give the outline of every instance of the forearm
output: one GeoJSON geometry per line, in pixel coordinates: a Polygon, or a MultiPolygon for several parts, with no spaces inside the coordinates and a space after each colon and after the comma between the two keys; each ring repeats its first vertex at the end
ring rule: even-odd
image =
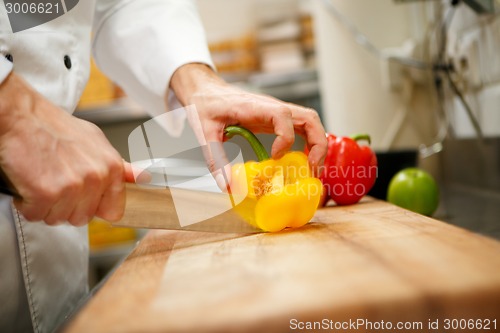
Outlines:
{"type": "Polygon", "coordinates": [[[32,103],[31,95],[22,93],[27,89],[23,80],[11,71],[0,84],[0,138],[11,129],[13,128],[14,122],[19,121],[29,113],[30,109],[29,107],[32,103]],[[26,107],[20,109],[17,105],[25,105],[26,107]]]}
{"type": "Polygon", "coordinates": [[[0,137],[4,137],[10,132],[14,133],[20,129],[31,128],[32,131],[38,130],[39,123],[48,119],[62,116],[66,117],[70,116],[65,111],[54,105],[38,92],[27,82],[20,76],[13,72],[11,72],[0,85],[0,137]]]}
{"type": "Polygon", "coordinates": [[[22,198],[13,200],[15,205],[25,218],[31,221],[42,220],[49,224],[56,224],[66,220],[75,225],[82,225],[95,215],[110,220],[116,220],[123,214],[124,198],[124,164],[120,156],[107,140],[97,126],[72,116],[53,104],[35,90],[17,74],[11,73],[0,85],[0,167],[22,198]]]}

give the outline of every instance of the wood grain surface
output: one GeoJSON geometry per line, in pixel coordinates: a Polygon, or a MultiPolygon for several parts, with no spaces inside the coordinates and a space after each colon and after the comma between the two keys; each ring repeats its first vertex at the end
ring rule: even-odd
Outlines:
{"type": "Polygon", "coordinates": [[[500,243],[496,241],[399,208],[385,202],[370,199],[356,205],[319,209],[311,223],[300,229],[271,234],[222,234],[180,231],[150,231],[133,252],[120,266],[97,293],[70,322],[64,332],[107,332],[280,332],[307,331],[293,328],[294,323],[321,323],[366,322],[363,326],[320,331],[351,332],[391,332],[391,330],[375,330],[373,325],[413,322],[413,329],[406,332],[444,332],[445,319],[481,319],[500,320],[500,243]],[[439,321],[439,330],[428,329],[429,322],[439,321]]]}

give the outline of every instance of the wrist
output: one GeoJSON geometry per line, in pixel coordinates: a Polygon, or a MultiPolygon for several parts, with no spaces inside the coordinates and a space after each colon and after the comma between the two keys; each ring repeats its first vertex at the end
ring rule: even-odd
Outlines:
{"type": "Polygon", "coordinates": [[[177,69],[172,76],[170,83],[170,88],[172,89],[180,103],[184,106],[191,104],[192,98],[202,91],[205,90],[212,84],[226,84],[213,70],[212,68],[207,65],[200,63],[190,63],[182,66],[177,69]]]}
{"type": "Polygon", "coordinates": [[[1,137],[10,132],[14,133],[19,127],[25,126],[25,121],[29,120],[38,115],[46,116],[48,112],[38,113],[37,111],[37,107],[47,102],[24,80],[18,75],[13,72],[0,84],[0,137],[1,137]]]}

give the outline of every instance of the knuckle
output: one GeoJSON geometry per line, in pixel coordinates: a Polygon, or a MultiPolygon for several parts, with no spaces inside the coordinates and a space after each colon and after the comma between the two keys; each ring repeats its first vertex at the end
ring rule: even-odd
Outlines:
{"type": "Polygon", "coordinates": [[[111,154],[108,154],[108,155],[105,162],[105,168],[106,169],[101,172],[105,175],[105,178],[110,177],[122,177],[124,171],[123,162],[121,158],[121,157],[114,153],[111,154]]]}
{"type": "Polygon", "coordinates": [[[291,109],[287,106],[285,105],[281,105],[277,110],[278,115],[282,117],[286,117],[290,118],[292,117],[292,113],[291,109]]]}
{"type": "Polygon", "coordinates": [[[38,212],[31,210],[24,209],[20,209],[19,211],[26,220],[31,222],[38,221],[42,220],[44,217],[40,212],[38,212]]]}
{"type": "Polygon", "coordinates": [[[311,119],[315,122],[320,122],[320,118],[318,113],[313,109],[308,109],[308,114],[311,119]]]}
{"type": "Polygon", "coordinates": [[[88,169],[84,177],[85,183],[87,186],[90,185],[94,185],[102,183],[105,179],[107,179],[110,172],[108,168],[105,164],[100,163],[92,166],[88,169]]]}
{"type": "Polygon", "coordinates": [[[298,109],[299,113],[297,116],[301,119],[308,123],[321,123],[321,121],[320,117],[318,113],[315,109],[307,107],[299,107],[298,109]]]}
{"type": "Polygon", "coordinates": [[[98,135],[99,137],[104,136],[104,134],[100,128],[96,125],[94,123],[88,122],[87,121],[83,123],[87,126],[87,127],[90,132],[95,135],[98,135]]]}
{"type": "Polygon", "coordinates": [[[51,206],[57,201],[60,196],[61,189],[60,191],[57,186],[49,184],[45,185],[47,186],[41,186],[40,188],[36,189],[32,198],[32,201],[39,205],[44,205],[51,206]]]}
{"type": "Polygon", "coordinates": [[[123,172],[123,163],[122,159],[118,156],[113,156],[113,157],[109,163],[109,168],[111,172],[123,172]]]}
{"type": "Polygon", "coordinates": [[[62,183],[55,185],[51,188],[45,191],[39,201],[49,206],[53,206],[62,200],[66,200],[68,198],[73,198],[77,196],[83,191],[84,183],[82,179],[78,177],[70,177],[65,179],[62,183]]]}
{"type": "Polygon", "coordinates": [[[114,179],[116,177],[122,177],[123,173],[123,164],[120,159],[109,157],[104,158],[104,163],[99,166],[96,166],[88,170],[84,178],[86,187],[95,187],[100,185],[104,183],[109,183],[110,179],[114,179]]]}
{"type": "Polygon", "coordinates": [[[78,193],[82,190],[84,186],[84,182],[82,178],[80,177],[74,176],[69,178],[68,178],[67,182],[64,184],[60,190],[60,195],[74,195],[78,193]]]}
{"type": "Polygon", "coordinates": [[[104,178],[105,178],[103,172],[97,171],[99,170],[94,170],[94,171],[87,173],[84,178],[85,178],[85,182],[86,186],[91,187],[92,187],[101,183],[104,178]]]}
{"type": "Polygon", "coordinates": [[[293,132],[285,132],[281,134],[281,136],[282,140],[286,142],[294,142],[295,138],[295,136],[293,132]]]}

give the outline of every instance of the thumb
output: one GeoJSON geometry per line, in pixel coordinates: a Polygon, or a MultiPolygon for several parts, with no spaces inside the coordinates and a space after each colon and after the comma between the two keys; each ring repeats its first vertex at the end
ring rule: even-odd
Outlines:
{"type": "Polygon", "coordinates": [[[125,182],[130,183],[135,183],[135,179],[133,170],[132,166],[129,162],[123,161],[124,171],[124,178],[125,182]]]}
{"type": "Polygon", "coordinates": [[[124,170],[124,178],[125,182],[129,183],[146,184],[150,183],[152,179],[152,175],[146,170],[140,169],[134,166],[130,163],[124,160],[123,162],[124,170]]]}

